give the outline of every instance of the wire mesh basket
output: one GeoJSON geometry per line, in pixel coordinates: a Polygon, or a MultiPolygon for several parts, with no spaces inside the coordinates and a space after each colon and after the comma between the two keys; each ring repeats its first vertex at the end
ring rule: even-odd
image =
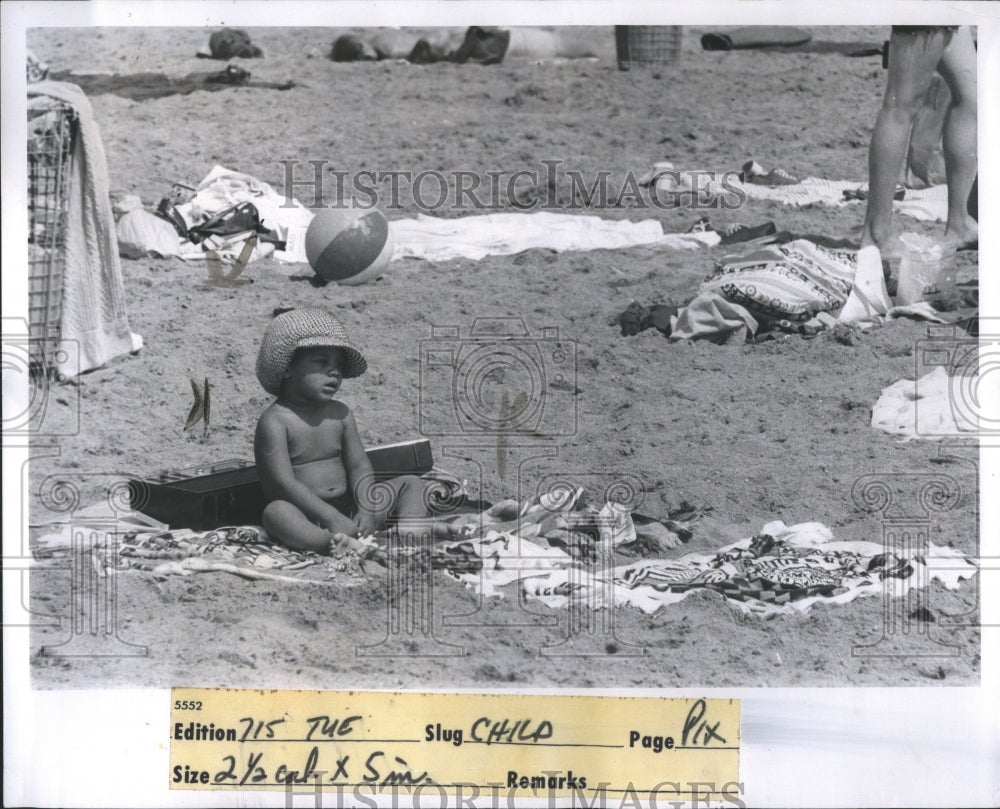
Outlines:
{"type": "Polygon", "coordinates": [[[27,154],[28,206],[29,360],[51,369],[50,360],[59,341],[62,309],[63,283],[73,148],[77,127],[76,113],[69,105],[51,98],[40,96],[29,99],[27,154]]]}
{"type": "Polygon", "coordinates": [[[615,26],[616,49],[619,70],[627,71],[636,68],[644,68],[661,66],[675,63],[680,59],[683,26],[625,26],[615,26]]]}

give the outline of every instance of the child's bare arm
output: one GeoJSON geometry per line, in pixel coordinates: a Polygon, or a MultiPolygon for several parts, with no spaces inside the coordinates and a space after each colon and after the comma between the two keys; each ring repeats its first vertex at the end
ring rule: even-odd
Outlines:
{"type": "Polygon", "coordinates": [[[287,428],[271,411],[265,411],[258,422],[254,442],[256,467],[266,493],[271,500],[284,500],[298,507],[307,518],[329,530],[353,533],[358,529],[352,520],[341,513],[295,477],[289,454],[287,428]]]}
{"type": "Polygon", "coordinates": [[[379,491],[371,489],[375,483],[373,468],[362,443],[353,414],[349,413],[344,420],[344,429],[342,441],[342,457],[350,488],[353,494],[357,508],[357,523],[362,533],[367,534],[379,529],[375,506],[379,500],[379,491]]]}

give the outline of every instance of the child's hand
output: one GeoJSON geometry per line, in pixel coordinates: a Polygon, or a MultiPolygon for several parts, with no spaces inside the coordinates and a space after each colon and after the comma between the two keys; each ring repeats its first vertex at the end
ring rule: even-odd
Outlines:
{"type": "Polygon", "coordinates": [[[323,527],[328,531],[335,534],[342,534],[350,536],[355,536],[359,535],[359,527],[355,521],[340,515],[337,519],[332,519],[324,523],[323,527]]]}
{"type": "Polygon", "coordinates": [[[383,567],[387,567],[386,551],[372,540],[360,540],[342,533],[334,532],[331,537],[329,545],[329,555],[341,565],[345,560],[349,562],[356,561],[364,571],[364,563],[370,559],[383,567]]]}
{"type": "Polygon", "coordinates": [[[374,514],[362,513],[358,515],[356,522],[358,527],[359,535],[363,537],[369,536],[379,530],[378,521],[374,514]]]}

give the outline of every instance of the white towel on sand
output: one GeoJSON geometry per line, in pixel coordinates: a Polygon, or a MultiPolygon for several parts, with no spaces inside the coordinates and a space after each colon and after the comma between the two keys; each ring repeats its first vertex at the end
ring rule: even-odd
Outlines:
{"type": "Polygon", "coordinates": [[[894,209],[898,212],[920,221],[932,221],[943,222],[947,221],[948,206],[946,185],[938,185],[923,189],[908,189],[903,200],[894,202],[894,209]]]}
{"type": "Polygon", "coordinates": [[[951,377],[943,366],[938,366],[918,380],[900,380],[885,388],[872,409],[872,428],[902,437],[905,442],[913,439],[936,440],[965,436],[974,437],[979,428],[974,406],[969,405],[969,389],[975,390],[975,382],[951,377]]]}
{"type": "Polygon", "coordinates": [[[545,248],[559,251],[607,249],[619,249],[642,245],[662,247],[670,249],[697,249],[719,243],[720,237],[714,232],[679,234],[664,234],[661,223],[656,220],[631,221],[625,220],[606,220],[596,216],[535,212],[531,213],[501,213],[444,219],[419,214],[416,219],[395,220],[390,225],[396,244],[393,260],[412,257],[433,261],[445,261],[458,258],[478,260],[488,255],[509,255],[533,248],[545,248]]]}
{"type": "MultiPolygon", "coordinates": [[[[642,245],[676,249],[695,249],[717,245],[721,239],[715,231],[666,235],[659,220],[607,220],[596,216],[542,212],[497,213],[446,219],[422,214],[413,219],[390,221],[391,236],[395,241],[393,260],[416,258],[439,262],[463,258],[477,261],[489,255],[511,255],[533,248],[583,251],[599,249],[619,249],[642,245]]],[[[274,229],[287,242],[285,250],[275,252],[275,258],[282,262],[306,264],[305,235],[315,213],[294,199],[286,199],[267,184],[251,176],[216,166],[200,184],[195,198],[176,208],[189,224],[239,202],[250,201],[256,206],[265,226],[274,229]]]]}
{"type": "MultiPolygon", "coordinates": [[[[794,185],[766,186],[747,183],[742,186],[747,198],[754,200],[770,200],[797,206],[802,206],[815,203],[837,206],[856,204],[861,201],[844,199],[843,193],[847,190],[867,189],[866,184],[850,181],[837,181],[809,177],[794,185]]],[[[894,211],[921,221],[947,221],[947,185],[938,185],[924,189],[907,189],[903,200],[893,202],[894,211]]]]}
{"type": "Polygon", "coordinates": [[[102,365],[114,357],[138,350],[142,347],[142,337],[131,332],[125,306],[125,296],[113,214],[109,196],[109,183],[105,153],[98,126],[93,117],[90,102],[79,87],[68,83],[44,81],[29,86],[29,96],[48,96],[69,103],[77,113],[79,123],[69,180],[69,208],[66,229],[65,256],[59,350],[55,353],[55,366],[59,373],[70,377],[102,365]]]}

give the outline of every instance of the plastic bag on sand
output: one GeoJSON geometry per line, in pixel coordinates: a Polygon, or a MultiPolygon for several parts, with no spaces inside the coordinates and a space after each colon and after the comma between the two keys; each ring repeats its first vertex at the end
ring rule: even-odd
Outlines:
{"type": "Polygon", "coordinates": [[[166,221],[143,209],[134,209],[123,214],[116,224],[117,239],[120,255],[130,259],[138,259],[148,255],[175,256],[180,254],[180,239],[174,227],[166,221]]]}
{"type": "Polygon", "coordinates": [[[954,243],[942,242],[918,234],[904,233],[899,237],[903,247],[899,272],[897,300],[900,304],[906,305],[925,300],[931,301],[948,299],[957,296],[954,261],[956,249],[954,243]]]}

